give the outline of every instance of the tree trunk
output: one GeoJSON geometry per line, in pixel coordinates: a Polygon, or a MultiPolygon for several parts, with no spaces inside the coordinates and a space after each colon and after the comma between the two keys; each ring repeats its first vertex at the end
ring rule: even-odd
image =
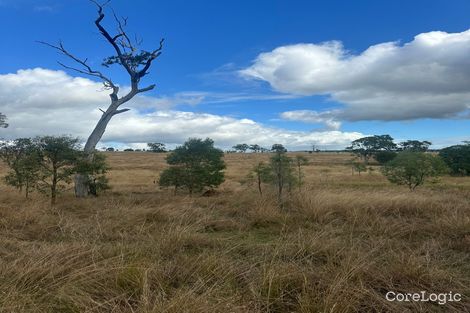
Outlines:
{"type": "MultiPolygon", "coordinates": [[[[107,126],[113,115],[114,115],[118,112],[117,109],[120,103],[116,102],[113,102],[108,109],[102,116],[98,122],[90,136],[88,138],[84,148],[84,152],[88,157],[91,160],[95,151],[97,143],[99,142],[105,131],[107,126]]],[[[74,188],[76,197],[87,197],[89,194],[89,190],[88,186],[89,178],[87,174],[77,173],[74,178],[74,188]]]]}

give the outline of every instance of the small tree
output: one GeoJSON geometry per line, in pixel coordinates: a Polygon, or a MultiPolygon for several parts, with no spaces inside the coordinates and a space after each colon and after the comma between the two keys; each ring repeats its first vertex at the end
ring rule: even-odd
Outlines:
{"type": "Polygon", "coordinates": [[[271,151],[277,153],[283,153],[287,152],[287,149],[281,144],[273,144],[271,148],[271,151]]]}
{"type": "Polygon", "coordinates": [[[25,197],[28,198],[31,189],[35,187],[37,182],[39,179],[39,174],[41,157],[39,151],[30,138],[21,138],[16,140],[11,144],[3,144],[0,149],[0,157],[7,165],[10,169],[9,173],[5,176],[5,182],[10,185],[18,189],[20,192],[25,191],[25,197]]]}
{"type": "Polygon", "coordinates": [[[267,180],[269,180],[270,170],[269,166],[268,166],[263,162],[259,162],[252,170],[256,180],[258,189],[260,195],[262,195],[262,183],[267,180]]]}
{"type": "Polygon", "coordinates": [[[0,114],[0,128],[7,128],[8,126],[7,122],[6,121],[7,119],[5,115],[1,113],[0,114]]]}
{"type": "Polygon", "coordinates": [[[41,191],[49,193],[51,200],[51,205],[55,204],[58,192],[65,187],[61,183],[70,183],[72,176],[76,171],[75,167],[81,155],[79,151],[78,139],[65,136],[56,137],[52,136],[37,137],[35,140],[41,154],[41,180],[39,183],[39,187],[41,191]]]}
{"type": "Polygon", "coordinates": [[[166,149],[165,144],[161,143],[147,143],[148,151],[156,153],[161,153],[166,152],[166,149]]]}
{"type": "Polygon", "coordinates": [[[76,163],[74,169],[74,173],[78,173],[83,175],[87,177],[89,181],[87,183],[88,188],[89,188],[88,192],[90,195],[97,196],[102,191],[110,189],[106,175],[109,168],[106,163],[106,156],[101,153],[97,153],[93,154],[91,158],[82,152],[77,151],[77,158],[76,163]]]}
{"type": "Polygon", "coordinates": [[[438,177],[446,173],[448,169],[445,163],[440,157],[420,152],[402,152],[393,160],[389,162],[382,168],[382,172],[390,182],[400,185],[406,185],[412,192],[417,187],[423,184],[427,178],[438,177]]]}
{"type": "Polygon", "coordinates": [[[297,168],[297,182],[300,192],[301,187],[303,183],[302,178],[303,178],[303,174],[301,170],[301,167],[309,164],[308,159],[301,155],[296,155],[294,161],[297,168]]]}
{"type": "Polygon", "coordinates": [[[223,151],[214,147],[214,143],[212,139],[206,138],[205,140],[193,138],[189,138],[183,145],[178,147],[167,156],[166,161],[172,167],[163,171],[160,177],[161,186],[168,186],[183,187],[187,188],[190,194],[201,191],[206,187],[213,188],[219,186],[224,180],[224,174],[225,164],[223,160],[223,151]],[[173,170],[170,168],[179,168],[173,170]]]}
{"type": "Polygon", "coordinates": [[[276,151],[274,156],[271,157],[270,162],[270,172],[269,179],[277,188],[278,203],[281,208],[283,207],[283,192],[286,186],[291,190],[293,183],[294,185],[295,177],[293,171],[293,160],[285,154],[285,148],[281,145],[274,145],[272,150],[276,151]]]}
{"type": "Polygon", "coordinates": [[[249,149],[249,145],[245,143],[241,144],[237,144],[232,147],[232,148],[238,152],[244,153],[249,149]]]}

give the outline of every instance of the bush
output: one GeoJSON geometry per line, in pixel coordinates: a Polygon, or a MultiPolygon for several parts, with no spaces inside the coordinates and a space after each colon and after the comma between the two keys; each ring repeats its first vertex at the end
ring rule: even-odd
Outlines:
{"type": "Polygon", "coordinates": [[[396,158],[389,162],[382,168],[382,172],[390,182],[400,185],[407,185],[411,192],[417,187],[423,184],[427,178],[434,177],[438,177],[446,173],[448,169],[445,163],[440,157],[420,152],[402,152],[396,156],[396,158]]]}
{"type": "Polygon", "coordinates": [[[213,188],[219,186],[224,180],[224,174],[225,164],[223,160],[223,151],[214,147],[214,141],[208,138],[204,140],[200,139],[191,138],[182,145],[178,147],[167,156],[166,161],[171,167],[163,171],[160,177],[159,184],[162,186],[175,186],[175,189],[182,187],[187,189],[191,195],[194,192],[201,192],[205,187],[213,188]]]}
{"type": "Polygon", "coordinates": [[[440,151],[439,155],[447,165],[450,168],[451,174],[458,175],[470,175],[470,143],[465,145],[456,145],[445,148],[440,151]]]}
{"type": "Polygon", "coordinates": [[[394,159],[397,155],[397,153],[393,151],[378,151],[374,156],[374,157],[378,163],[382,165],[394,159]]]}

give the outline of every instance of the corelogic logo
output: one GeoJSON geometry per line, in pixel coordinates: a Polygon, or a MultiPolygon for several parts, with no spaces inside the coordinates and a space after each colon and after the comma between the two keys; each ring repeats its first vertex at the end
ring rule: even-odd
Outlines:
{"type": "Polygon", "coordinates": [[[388,291],[385,296],[387,301],[394,302],[394,301],[401,302],[436,302],[440,305],[444,305],[448,302],[460,302],[463,296],[459,293],[455,293],[451,292],[447,293],[429,293],[425,291],[421,291],[417,293],[401,293],[392,291],[388,291]]]}

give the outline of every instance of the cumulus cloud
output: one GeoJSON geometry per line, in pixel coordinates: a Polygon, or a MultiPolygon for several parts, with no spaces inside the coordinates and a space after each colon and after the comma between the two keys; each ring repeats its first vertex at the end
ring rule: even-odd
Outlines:
{"type": "MultiPolygon", "coordinates": [[[[360,54],[353,54],[346,50],[340,42],[334,41],[317,44],[298,44],[279,47],[270,52],[260,54],[251,66],[239,72],[248,78],[266,81],[277,91],[297,95],[325,95],[345,105],[344,110],[334,112],[337,119],[354,121],[361,120],[408,120],[422,118],[456,118],[467,116],[470,100],[470,30],[459,33],[449,33],[437,31],[419,34],[410,42],[403,44],[396,42],[387,42],[371,46],[360,54]]],[[[316,111],[310,114],[321,114],[316,111]]]]}
{"type": "MultiPolygon", "coordinates": [[[[314,144],[327,148],[341,148],[363,135],[356,132],[341,132],[337,130],[319,131],[294,131],[266,126],[249,119],[240,119],[212,114],[176,111],[172,106],[176,103],[196,104],[209,96],[203,93],[190,92],[177,94],[171,97],[156,98],[148,96],[138,97],[125,105],[135,110],[117,116],[111,121],[102,142],[119,142],[131,146],[138,146],[145,142],[160,141],[169,144],[180,144],[190,137],[212,137],[218,146],[226,148],[240,142],[254,143],[266,146],[276,143],[281,143],[293,149],[305,149],[314,144]]],[[[15,73],[0,75],[0,111],[8,116],[9,128],[0,130],[0,136],[9,139],[39,135],[52,134],[56,135],[67,134],[86,138],[101,115],[99,108],[104,108],[109,102],[108,92],[102,88],[102,84],[85,78],[73,77],[64,72],[38,68],[19,71],[15,73]]]]}

